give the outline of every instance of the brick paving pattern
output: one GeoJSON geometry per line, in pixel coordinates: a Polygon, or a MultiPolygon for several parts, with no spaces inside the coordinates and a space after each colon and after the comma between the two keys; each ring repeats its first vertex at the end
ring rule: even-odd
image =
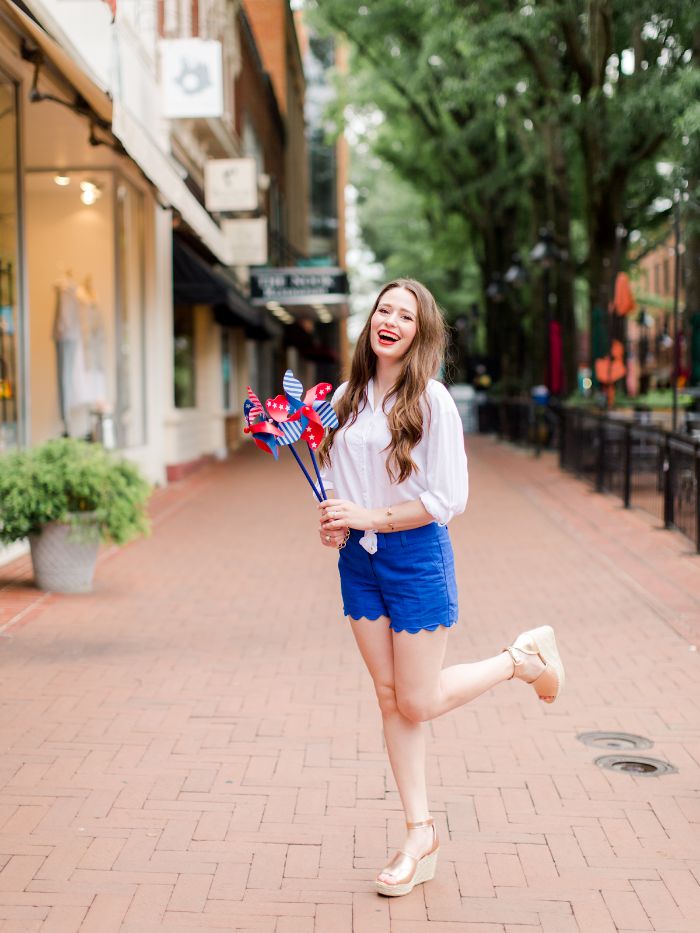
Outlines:
{"type": "Polygon", "coordinates": [[[252,449],[157,496],[153,537],[101,555],[95,594],[76,597],[37,594],[27,581],[27,560],[0,569],[0,750],[0,933],[252,931],[262,933],[557,933],[659,930],[668,933],[699,933],[700,914],[700,652],[700,562],[686,541],[559,472],[551,455],[537,459],[487,438],[469,439],[472,493],[467,513],[451,524],[460,588],[461,618],[451,633],[448,663],[493,654],[525,627],[554,623],[568,666],[568,691],[553,707],[545,707],[522,682],[506,683],[468,706],[428,724],[430,800],[443,844],[436,879],[401,899],[376,896],[370,881],[402,838],[402,813],[385,754],[372,687],[340,611],[334,555],[317,544],[315,508],[292,461],[276,464],[252,449]],[[599,752],[576,741],[579,731],[618,730],[644,735],[655,743],[646,754],[669,760],[679,772],[658,778],[607,772],[593,764],[599,752]]]}

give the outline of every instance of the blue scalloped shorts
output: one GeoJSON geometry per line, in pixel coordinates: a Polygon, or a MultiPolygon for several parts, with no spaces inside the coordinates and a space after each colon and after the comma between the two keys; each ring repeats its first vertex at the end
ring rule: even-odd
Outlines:
{"type": "Polygon", "coordinates": [[[354,619],[388,617],[392,631],[415,633],[425,629],[433,632],[439,625],[450,627],[458,619],[458,601],[453,552],[447,527],[433,524],[402,532],[377,533],[377,552],[372,556],[358,543],[364,532],[351,530],[347,544],[339,553],[339,567],[344,614],[354,619]]]}

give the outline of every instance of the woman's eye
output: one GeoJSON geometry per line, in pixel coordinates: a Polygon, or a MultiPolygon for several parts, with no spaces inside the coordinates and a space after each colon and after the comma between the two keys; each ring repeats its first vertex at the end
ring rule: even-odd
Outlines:
{"type": "Polygon", "coordinates": [[[387,308],[381,308],[377,310],[379,311],[378,312],[382,314],[386,314],[389,313],[387,308]]]}

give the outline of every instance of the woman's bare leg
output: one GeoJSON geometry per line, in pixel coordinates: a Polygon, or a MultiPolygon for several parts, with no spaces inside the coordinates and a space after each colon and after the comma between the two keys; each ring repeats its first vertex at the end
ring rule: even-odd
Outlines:
{"type": "MultiPolygon", "coordinates": [[[[405,632],[393,633],[394,679],[398,706],[404,716],[414,722],[431,720],[474,699],[493,687],[513,676],[514,666],[510,655],[506,651],[485,660],[442,667],[448,634],[448,627],[440,626],[434,631],[423,630],[413,634],[405,632]]],[[[527,680],[534,679],[545,667],[537,656],[525,656],[518,670],[518,676],[527,680]]]]}
{"type": "MultiPolygon", "coordinates": [[[[387,617],[374,620],[362,619],[350,621],[356,641],[373,681],[382,716],[384,735],[389,759],[407,821],[414,822],[423,821],[429,817],[426,774],[426,750],[423,724],[409,720],[399,710],[396,703],[392,635],[387,617]]],[[[432,839],[430,827],[410,830],[403,850],[417,857],[429,849],[432,839]]],[[[381,873],[378,878],[391,884],[395,879],[390,874],[381,873]]]]}

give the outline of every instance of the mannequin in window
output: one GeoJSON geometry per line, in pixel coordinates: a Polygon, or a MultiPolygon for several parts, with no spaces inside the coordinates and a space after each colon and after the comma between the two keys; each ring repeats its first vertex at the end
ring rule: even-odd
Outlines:
{"type": "Polygon", "coordinates": [[[88,274],[77,292],[83,347],[87,401],[94,406],[103,407],[106,403],[105,348],[105,332],[103,319],[92,284],[92,277],[88,274]]]}
{"type": "Polygon", "coordinates": [[[60,417],[63,423],[63,436],[69,436],[69,413],[74,401],[73,384],[73,375],[76,364],[76,357],[82,340],[76,291],[77,286],[70,269],[65,268],[61,273],[55,283],[55,311],[52,331],[52,335],[56,348],[57,371],[60,417]]]}

